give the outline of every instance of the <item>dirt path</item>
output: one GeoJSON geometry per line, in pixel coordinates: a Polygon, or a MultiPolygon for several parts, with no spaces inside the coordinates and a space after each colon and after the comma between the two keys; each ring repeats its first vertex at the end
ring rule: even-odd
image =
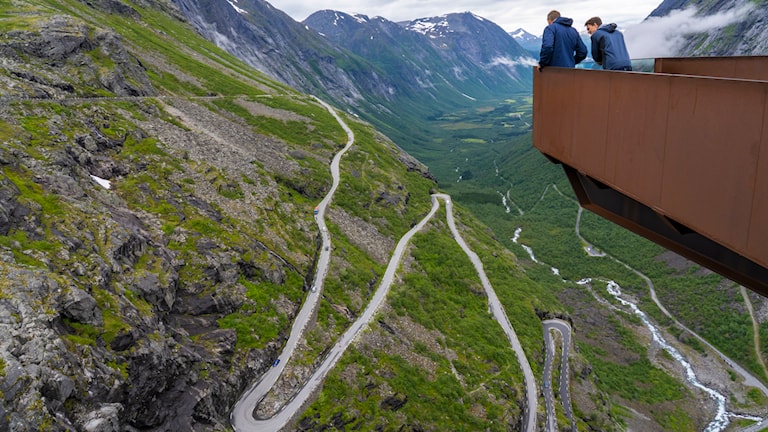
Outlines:
{"type": "Polygon", "coordinates": [[[754,309],[751,300],[750,300],[745,287],[741,286],[740,289],[741,293],[750,315],[753,327],[753,338],[756,357],[758,362],[761,366],[766,376],[768,376],[768,369],[762,355],[760,343],[760,327],[754,313],[754,309]]]}

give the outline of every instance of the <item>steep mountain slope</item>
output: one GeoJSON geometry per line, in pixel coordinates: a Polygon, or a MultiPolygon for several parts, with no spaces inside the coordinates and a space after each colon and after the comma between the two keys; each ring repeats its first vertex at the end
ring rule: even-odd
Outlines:
{"type": "Polygon", "coordinates": [[[424,43],[424,38],[419,34],[407,31],[397,24],[379,17],[372,18],[362,15],[353,16],[337,11],[326,10],[316,12],[308,17],[303,23],[334,45],[342,47],[364,59],[374,68],[382,73],[390,83],[390,93],[394,99],[400,100],[410,94],[429,94],[432,100],[442,93],[451,93],[450,84],[441,76],[443,71],[451,67],[449,62],[442,59],[433,47],[424,43]]]}
{"type": "Polygon", "coordinates": [[[323,39],[268,3],[260,0],[242,0],[235,4],[226,0],[173,0],[199,32],[222,48],[268,75],[298,90],[319,95],[352,107],[367,106],[364,96],[385,99],[388,95],[387,89],[391,84],[359,59],[339,48],[329,44],[323,39]]]}
{"type": "Polygon", "coordinates": [[[464,105],[471,99],[496,98],[530,88],[530,60],[522,49],[496,25],[468,14],[457,14],[450,19],[459,30],[431,39],[424,35],[406,31],[399,25],[381,18],[359,18],[333,11],[320,11],[301,24],[291,21],[282,13],[261,0],[241,0],[235,5],[225,0],[174,0],[192,23],[209,39],[263,71],[302,91],[323,96],[350,109],[394,140],[422,134],[423,127],[417,123],[464,105]],[[469,56],[454,50],[459,45],[467,47],[469,56]]]}
{"type": "Polygon", "coordinates": [[[720,0],[716,1],[706,0],[664,0],[648,17],[667,17],[686,11],[691,11],[690,17],[686,13],[686,21],[674,20],[676,27],[682,31],[687,31],[684,42],[680,44],[677,55],[682,56],[722,56],[745,55],[768,55],[768,3],[764,0],[720,0]],[[695,21],[708,22],[704,30],[696,25],[695,21]]]}

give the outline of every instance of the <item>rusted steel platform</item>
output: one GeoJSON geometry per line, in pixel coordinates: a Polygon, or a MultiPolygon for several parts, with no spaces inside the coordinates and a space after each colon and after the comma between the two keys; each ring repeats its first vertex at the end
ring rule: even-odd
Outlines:
{"type": "Polygon", "coordinates": [[[735,58],[693,58],[655,59],[655,73],[621,72],[577,69],[547,68],[534,74],[533,145],[551,159],[562,164],[582,206],[768,297],[768,57],[739,57],[735,58]]]}

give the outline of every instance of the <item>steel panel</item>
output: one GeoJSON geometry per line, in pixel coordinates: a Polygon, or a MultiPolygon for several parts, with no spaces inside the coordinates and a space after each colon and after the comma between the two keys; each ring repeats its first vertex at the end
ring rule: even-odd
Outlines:
{"type": "Polygon", "coordinates": [[[606,80],[601,78],[598,74],[592,74],[585,70],[581,70],[575,75],[578,79],[572,92],[575,96],[571,102],[573,105],[570,110],[574,116],[572,128],[570,159],[577,165],[588,171],[599,172],[600,177],[605,177],[605,159],[608,129],[604,123],[594,119],[603,119],[608,117],[609,110],[610,92],[606,80]]]}
{"type": "Polygon", "coordinates": [[[744,255],[751,257],[761,257],[767,259],[768,255],[768,106],[763,113],[762,134],[759,151],[757,158],[757,171],[755,175],[755,181],[754,192],[752,200],[752,211],[750,221],[747,248],[744,255]]]}
{"type": "Polygon", "coordinates": [[[646,76],[616,72],[612,72],[610,78],[610,90],[611,109],[607,120],[609,145],[606,154],[606,181],[615,184],[620,191],[644,202],[655,203],[660,202],[663,178],[662,173],[667,125],[667,115],[657,107],[668,105],[669,96],[668,81],[648,80],[646,76]]]}
{"type": "Polygon", "coordinates": [[[674,219],[733,249],[745,251],[748,236],[757,159],[765,107],[765,84],[760,83],[704,78],[675,77],[668,107],[669,125],[666,149],[664,167],[664,189],[660,206],[669,215],[674,215],[674,219]]]}
{"type": "Polygon", "coordinates": [[[768,57],[762,56],[739,56],[737,57],[695,57],[673,58],[660,58],[655,60],[654,65],[655,72],[659,73],[731,78],[767,81],[768,77],[768,57]]]}

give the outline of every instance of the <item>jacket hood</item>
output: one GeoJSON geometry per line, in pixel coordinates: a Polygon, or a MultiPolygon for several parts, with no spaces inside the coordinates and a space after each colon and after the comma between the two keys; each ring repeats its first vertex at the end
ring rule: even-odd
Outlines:
{"type": "Polygon", "coordinates": [[[570,27],[571,25],[572,27],[573,20],[570,18],[563,17],[559,17],[553,22],[555,23],[570,27]]]}
{"type": "Polygon", "coordinates": [[[611,33],[615,32],[617,28],[617,24],[613,23],[609,23],[611,24],[605,24],[599,27],[599,30],[603,30],[608,32],[611,33]]]}

